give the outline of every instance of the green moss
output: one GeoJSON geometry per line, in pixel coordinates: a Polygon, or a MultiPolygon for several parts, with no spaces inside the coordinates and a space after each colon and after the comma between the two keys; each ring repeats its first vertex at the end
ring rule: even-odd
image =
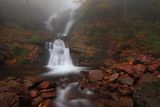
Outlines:
{"type": "Polygon", "coordinates": [[[29,39],[28,37],[28,42],[31,43],[36,44],[40,42],[41,41],[41,37],[38,35],[32,35],[29,39]]]}
{"type": "Polygon", "coordinates": [[[109,32],[109,35],[113,38],[119,40],[123,40],[126,35],[125,33],[121,32],[113,31],[113,30],[109,32]]]}
{"type": "Polygon", "coordinates": [[[160,51],[160,36],[152,34],[151,34],[147,36],[146,36],[144,40],[144,41],[148,47],[155,51],[160,51]]]}
{"type": "Polygon", "coordinates": [[[23,48],[17,45],[13,47],[12,52],[14,56],[22,56],[26,54],[26,50],[23,48]]]}
{"type": "Polygon", "coordinates": [[[27,64],[28,62],[26,60],[22,59],[18,59],[17,62],[18,65],[27,64]]]}

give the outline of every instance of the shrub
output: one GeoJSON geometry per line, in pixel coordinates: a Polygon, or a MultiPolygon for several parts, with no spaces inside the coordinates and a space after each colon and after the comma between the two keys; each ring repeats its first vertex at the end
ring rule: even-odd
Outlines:
{"type": "Polygon", "coordinates": [[[30,43],[36,44],[40,42],[41,40],[40,36],[36,35],[32,35],[28,40],[29,44],[30,43]]]}
{"type": "Polygon", "coordinates": [[[149,35],[145,37],[144,41],[148,47],[155,51],[160,51],[160,36],[156,35],[149,35]]]}

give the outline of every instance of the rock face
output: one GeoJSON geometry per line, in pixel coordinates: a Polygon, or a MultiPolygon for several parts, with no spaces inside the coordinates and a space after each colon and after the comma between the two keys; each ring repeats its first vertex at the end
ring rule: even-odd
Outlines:
{"type": "Polygon", "coordinates": [[[102,80],[104,77],[104,75],[102,71],[100,70],[91,70],[89,73],[89,79],[93,81],[95,81],[102,80]]]}

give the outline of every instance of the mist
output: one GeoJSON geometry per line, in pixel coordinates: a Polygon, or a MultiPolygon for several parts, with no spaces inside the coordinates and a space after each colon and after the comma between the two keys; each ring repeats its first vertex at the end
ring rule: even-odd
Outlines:
{"type": "Polygon", "coordinates": [[[2,17],[7,21],[32,21],[40,23],[44,23],[48,18],[50,16],[56,12],[61,12],[66,11],[76,5],[72,5],[73,1],[74,0],[1,0],[0,3],[0,17],[2,17]]]}

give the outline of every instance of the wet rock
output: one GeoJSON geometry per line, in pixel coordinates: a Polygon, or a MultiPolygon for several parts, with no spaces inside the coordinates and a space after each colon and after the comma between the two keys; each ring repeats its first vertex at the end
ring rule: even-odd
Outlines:
{"type": "Polygon", "coordinates": [[[20,101],[19,103],[19,99],[17,95],[13,93],[0,93],[0,107],[19,107],[20,101]]]}
{"type": "Polygon", "coordinates": [[[42,103],[37,107],[54,107],[54,104],[52,100],[48,99],[46,100],[44,100],[43,103],[42,103]]]}
{"type": "Polygon", "coordinates": [[[133,85],[134,81],[134,79],[128,76],[124,77],[120,77],[118,80],[119,82],[125,85],[133,85]]]}
{"type": "Polygon", "coordinates": [[[31,90],[30,93],[31,97],[34,98],[38,96],[39,94],[38,90],[34,89],[35,90],[31,90]]]}
{"type": "Polygon", "coordinates": [[[56,87],[56,83],[53,81],[42,81],[38,86],[39,89],[46,89],[52,87],[56,87]]]}
{"type": "Polygon", "coordinates": [[[32,105],[36,106],[43,102],[43,98],[39,97],[35,98],[32,100],[32,105]]]}
{"type": "Polygon", "coordinates": [[[40,90],[41,93],[46,92],[52,92],[56,90],[57,89],[51,88],[48,89],[40,90]]]}
{"type": "Polygon", "coordinates": [[[39,83],[43,80],[42,79],[37,77],[28,77],[30,76],[24,78],[24,83],[27,88],[30,88],[39,83]]]}
{"type": "Polygon", "coordinates": [[[89,78],[91,81],[95,81],[102,80],[104,77],[104,73],[100,70],[91,70],[89,73],[89,78]]]}
{"type": "Polygon", "coordinates": [[[116,73],[114,74],[113,74],[110,76],[108,81],[111,82],[116,80],[119,76],[119,75],[120,74],[116,73]]]}
{"type": "Polygon", "coordinates": [[[42,98],[46,99],[47,98],[55,98],[56,96],[56,92],[44,92],[41,94],[42,98]]]}
{"type": "Polygon", "coordinates": [[[39,84],[38,88],[41,89],[45,89],[49,88],[50,84],[50,82],[48,81],[43,81],[39,84]]]}

